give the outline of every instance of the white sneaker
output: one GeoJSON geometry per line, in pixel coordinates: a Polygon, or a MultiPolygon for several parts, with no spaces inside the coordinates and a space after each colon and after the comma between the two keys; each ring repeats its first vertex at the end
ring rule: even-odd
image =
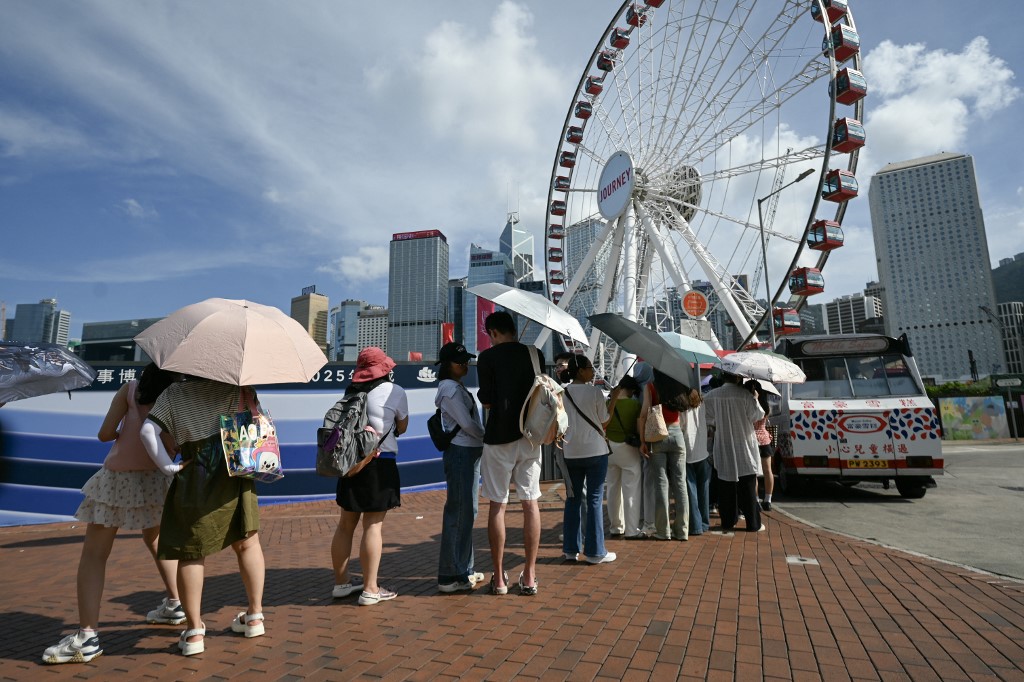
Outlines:
{"type": "Polygon", "coordinates": [[[472,591],[476,584],[468,580],[464,581],[457,581],[450,583],[438,584],[438,591],[444,593],[454,593],[462,591],[472,591]]]}
{"type": "Polygon", "coordinates": [[[380,602],[395,599],[398,595],[394,592],[381,587],[379,592],[374,593],[363,591],[360,596],[358,602],[361,605],[374,605],[380,602]]]}
{"type": "Polygon", "coordinates": [[[352,582],[333,586],[332,595],[333,598],[344,598],[356,593],[362,591],[363,585],[362,583],[352,582]]]}
{"type": "Polygon", "coordinates": [[[567,561],[578,561],[579,554],[564,553],[564,559],[567,561]]]}
{"type": "Polygon", "coordinates": [[[480,572],[476,572],[471,574],[467,578],[467,580],[475,585],[484,581],[486,576],[480,572]]]}
{"type": "Polygon", "coordinates": [[[86,636],[82,635],[81,630],[65,637],[56,645],[49,647],[45,650],[42,658],[44,663],[55,664],[78,662],[87,662],[99,656],[103,653],[99,645],[98,635],[86,636]]]}
{"type": "Polygon", "coordinates": [[[617,555],[613,552],[608,552],[602,557],[593,557],[585,556],[584,559],[587,563],[594,564],[608,563],[613,562],[617,559],[617,555]]]}
{"type": "Polygon", "coordinates": [[[164,598],[159,606],[154,610],[147,613],[147,623],[154,624],[166,624],[177,625],[184,622],[186,618],[183,608],[180,603],[174,607],[169,607],[167,598],[164,598]]]}

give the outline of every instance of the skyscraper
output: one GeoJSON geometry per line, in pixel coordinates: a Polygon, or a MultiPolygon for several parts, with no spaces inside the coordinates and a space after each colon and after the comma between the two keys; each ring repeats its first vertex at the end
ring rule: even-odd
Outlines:
{"type": "MultiPolygon", "coordinates": [[[[604,273],[608,265],[610,240],[603,245],[588,272],[580,283],[567,311],[579,320],[585,331],[589,336],[592,327],[587,317],[595,312],[604,273]]],[[[588,219],[572,225],[566,229],[563,262],[565,283],[571,282],[593,243],[605,225],[600,219],[588,219]]]]}
{"type": "Polygon", "coordinates": [[[829,334],[840,334],[865,332],[865,321],[882,317],[881,303],[878,298],[861,294],[852,294],[843,296],[824,304],[825,332],[829,334]]]}
{"type": "Polygon", "coordinates": [[[388,352],[396,361],[407,360],[410,352],[422,353],[422,360],[436,360],[441,337],[441,324],[447,317],[449,262],[449,247],[445,236],[438,229],[413,232],[395,233],[390,244],[390,255],[388,309],[388,352]]]}
{"type": "Polygon", "coordinates": [[[50,343],[67,346],[70,323],[70,312],[57,309],[57,299],[43,299],[37,304],[16,304],[14,321],[7,335],[11,341],[25,343],[50,343]]]}
{"type": "Polygon", "coordinates": [[[366,347],[375,346],[380,348],[388,354],[388,310],[382,306],[370,305],[358,312],[358,330],[357,353],[366,347]]]}
{"type": "Polygon", "coordinates": [[[329,299],[325,295],[316,293],[314,285],[303,289],[301,295],[291,299],[291,309],[290,316],[302,325],[325,354],[327,353],[327,338],[329,299]]]}
{"type": "Polygon", "coordinates": [[[949,380],[971,375],[968,351],[972,350],[980,375],[1005,370],[1006,366],[999,335],[995,334],[982,308],[996,309],[984,221],[979,200],[972,156],[962,154],[942,153],[909,161],[888,164],[871,178],[869,200],[879,276],[886,298],[885,325],[890,336],[907,334],[923,375],[949,380]]]}
{"type": "MultiPolygon", "coordinates": [[[[499,283],[511,286],[515,286],[515,276],[511,260],[506,254],[481,247],[471,243],[467,283],[467,289],[486,283],[499,283]]],[[[463,342],[469,352],[478,353],[478,333],[483,321],[477,318],[480,311],[479,299],[470,293],[465,298],[463,305],[463,342]]]]}
{"type": "Polygon", "coordinates": [[[453,339],[459,343],[465,343],[464,320],[464,308],[467,298],[472,296],[466,292],[468,285],[468,277],[450,279],[448,289],[448,317],[446,321],[453,324],[453,339]]]}
{"type": "Polygon", "coordinates": [[[519,222],[518,213],[514,212],[508,214],[507,222],[499,240],[499,250],[508,257],[513,269],[515,283],[535,280],[534,258],[535,256],[533,235],[526,230],[516,226],[519,222]]]}
{"type": "Polygon", "coordinates": [[[335,361],[354,362],[360,349],[358,341],[359,333],[359,312],[367,308],[367,304],[364,300],[347,299],[332,310],[331,328],[332,332],[331,354],[330,359],[335,361]]]}

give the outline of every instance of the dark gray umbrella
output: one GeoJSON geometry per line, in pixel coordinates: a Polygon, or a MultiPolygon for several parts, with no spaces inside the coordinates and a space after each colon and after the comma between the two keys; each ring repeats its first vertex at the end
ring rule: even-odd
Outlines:
{"type": "Polygon", "coordinates": [[[590,322],[614,341],[624,350],[641,358],[652,367],[689,387],[694,385],[695,371],[691,366],[691,361],[698,363],[704,360],[695,356],[691,359],[684,357],[685,351],[675,348],[655,331],[614,313],[601,313],[589,317],[590,322]]]}
{"type": "Polygon", "coordinates": [[[29,344],[0,342],[0,403],[90,386],[96,376],[95,370],[63,346],[51,344],[29,344]]]}

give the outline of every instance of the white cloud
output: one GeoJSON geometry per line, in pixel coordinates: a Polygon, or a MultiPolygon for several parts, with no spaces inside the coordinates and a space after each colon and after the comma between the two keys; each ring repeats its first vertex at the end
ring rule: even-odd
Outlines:
{"type": "Polygon", "coordinates": [[[28,114],[8,110],[0,109],[0,157],[10,157],[40,154],[72,153],[78,155],[89,149],[91,145],[88,139],[74,128],[49,120],[35,113],[28,114]]]}
{"type": "Polygon", "coordinates": [[[369,280],[380,279],[387,279],[389,271],[389,247],[383,246],[364,246],[356,248],[354,253],[346,254],[325,265],[318,266],[315,272],[328,274],[337,280],[352,283],[364,283],[369,280]]]}
{"type": "Polygon", "coordinates": [[[135,199],[128,198],[121,201],[117,204],[117,209],[125,215],[133,219],[142,220],[153,219],[160,216],[155,209],[145,207],[135,199]]]}

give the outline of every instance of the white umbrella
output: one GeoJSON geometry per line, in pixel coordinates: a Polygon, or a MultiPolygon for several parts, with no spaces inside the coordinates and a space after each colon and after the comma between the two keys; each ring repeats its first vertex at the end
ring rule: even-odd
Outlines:
{"type": "Polygon", "coordinates": [[[559,308],[543,296],[498,283],[487,283],[474,286],[468,292],[517,313],[583,345],[589,346],[589,342],[579,321],[569,313],[559,308]]]}
{"type": "Polygon", "coordinates": [[[777,383],[802,383],[806,381],[806,377],[804,373],[796,364],[781,356],[771,353],[752,351],[740,351],[721,357],[721,367],[723,371],[742,376],[777,383]]]}
{"type": "Polygon", "coordinates": [[[51,344],[27,344],[0,342],[0,404],[26,398],[81,388],[91,385],[97,374],[94,369],[62,346],[51,344]]]}
{"type": "Polygon", "coordinates": [[[277,308],[247,301],[213,298],[181,308],[135,337],[137,343],[161,369],[189,374],[239,386],[262,384],[306,382],[327,363],[327,358],[302,326],[277,308]]]}
{"type": "Polygon", "coordinates": [[[767,393],[773,394],[777,396],[781,396],[781,394],[777,388],[771,382],[764,380],[756,379],[761,389],[762,390],[767,393]]]}

